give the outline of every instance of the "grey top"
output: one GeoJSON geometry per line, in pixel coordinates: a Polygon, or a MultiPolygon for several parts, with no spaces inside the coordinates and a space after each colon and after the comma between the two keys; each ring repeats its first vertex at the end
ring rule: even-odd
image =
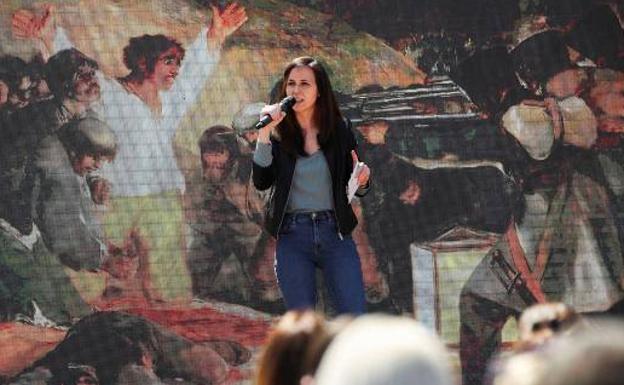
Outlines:
{"type": "MultiPolygon", "coordinates": [[[[332,188],[331,175],[325,158],[323,152],[320,150],[309,156],[297,158],[296,164],[286,210],[287,213],[298,212],[309,212],[316,211],[333,210],[332,188]]],[[[258,142],[256,148],[254,155],[254,162],[263,167],[269,166],[272,162],[271,145],[258,142]]]]}
{"type": "Polygon", "coordinates": [[[313,154],[306,157],[298,157],[296,163],[293,179],[288,202],[286,212],[290,213],[295,212],[308,212],[329,210],[333,209],[332,191],[332,185],[330,172],[323,152],[319,150],[313,154]]]}

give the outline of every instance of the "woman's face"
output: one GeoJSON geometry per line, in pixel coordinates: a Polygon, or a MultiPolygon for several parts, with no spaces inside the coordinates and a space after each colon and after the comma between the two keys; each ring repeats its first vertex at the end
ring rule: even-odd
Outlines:
{"type": "Polygon", "coordinates": [[[289,74],[286,85],[286,96],[292,96],[296,99],[296,103],[293,107],[294,113],[313,112],[319,95],[315,77],[313,70],[306,66],[301,66],[299,67],[294,67],[289,74]]]}

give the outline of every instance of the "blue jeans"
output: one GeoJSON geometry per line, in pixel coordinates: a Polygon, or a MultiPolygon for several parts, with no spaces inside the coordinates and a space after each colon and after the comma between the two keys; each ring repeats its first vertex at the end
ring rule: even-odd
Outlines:
{"type": "Polygon", "coordinates": [[[300,214],[286,214],[278,235],[276,255],[276,272],[278,283],[288,309],[315,308],[317,298],[315,277],[317,268],[321,269],[329,294],[337,313],[363,314],[365,310],[364,288],[360,261],[354,242],[350,236],[339,237],[333,211],[300,214]]]}

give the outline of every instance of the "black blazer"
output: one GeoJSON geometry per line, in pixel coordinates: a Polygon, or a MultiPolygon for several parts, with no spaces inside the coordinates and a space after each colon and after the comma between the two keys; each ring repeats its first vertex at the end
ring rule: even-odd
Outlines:
{"type": "MultiPolygon", "coordinates": [[[[346,186],[353,168],[351,150],[355,150],[357,146],[354,134],[351,129],[351,124],[350,120],[340,121],[330,141],[321,147],[327,161],[331,175],[334,206],[338,230],[341,236],[349,235],[357,224],[357,219],[347,199],[346,186]]],[[[271,188],[270,196],[265,211],[265,229],[276,238],[284,216],[296,163],[296,157],[286,152],[281,149],[279,139],[271,138],[273,162],[267,167],[262,167],[254,162],[252,176],[255,187],[259,190],[265,190],[271,188]]],[[[357,195],[364,196],[368,190],[368,186],[364,191],[360,190],[357,195]]]]}

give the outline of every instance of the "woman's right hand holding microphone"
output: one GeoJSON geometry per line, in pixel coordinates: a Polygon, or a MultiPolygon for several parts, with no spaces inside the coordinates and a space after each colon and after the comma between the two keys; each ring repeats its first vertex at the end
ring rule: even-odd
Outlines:
{"type": "Polygon", "coordinates": [[[269,105],[265,105],[262,109],[260,113],[260,119],[266,115],[271,115],[272,121],[263,127],[259,129],[258,141],[264,143],[270,143],[270,135],[273,129],[283,120],[286,115],[286,113],[281,110],[279,103],[269,105]]]}

